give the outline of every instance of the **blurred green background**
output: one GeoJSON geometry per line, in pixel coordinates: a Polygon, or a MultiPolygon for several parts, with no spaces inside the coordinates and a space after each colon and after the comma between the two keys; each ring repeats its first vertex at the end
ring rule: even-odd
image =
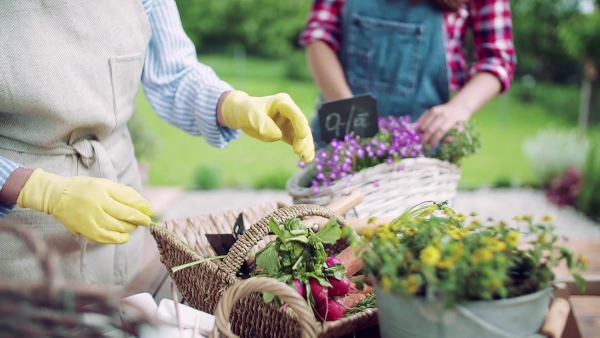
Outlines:
{"type": "MultiPolygon", "coordinates": [[[[552,158],[551,163],[544,163],[543,167],[556,167],[559,173],[573,162],[565,155],[556,152],[581,153],[584,159],[592,146],[581,147],[572,142],[574,149],[544,146],[553,134],[535,139],[540,131],[551,130],[591,140],[595,145],[599,131],[600,106],[597,102],[597,69],[600,59],[600,17],[598,9],[600,1],[558,0],[512,0],[511,4],[518,63],[513,87],[508,93],[498,97],[475,115],[482,137],[482,148],[479,154],[466,159],[462,165],[461,188],[533,185],[537,187],[548,185],[550,179],[540,176],[540,158],[552,158]],[[524,145],[528,140],[538,145],[535,151],[524,152],[524,145]],[[542,156],[540,152],[553,155],[542,156]]],[[[177,1],[185,30],[196,45],[200,61],[214,68],[217,74],[236,88],[257,96],[285,92],[290,94],[307,116],[311,117],[318,92],[309,74],[303,49],[297,43],[298,36],[303,29],[311,0],[241,0],[198,1],[177,1]]],[[[144,133],[136,136],[140,160],[149,167],[148,185],[174,185],[192,189],[209,189],[225,187],[266,188],[284,189],[286,180],[298,169],[297,159],[288,145],[281,143],[265,144],[244,135],[225,149],[212,148],[201,138],[190,136],[159,119],[140,91],[136,119],[144,133]]]]}

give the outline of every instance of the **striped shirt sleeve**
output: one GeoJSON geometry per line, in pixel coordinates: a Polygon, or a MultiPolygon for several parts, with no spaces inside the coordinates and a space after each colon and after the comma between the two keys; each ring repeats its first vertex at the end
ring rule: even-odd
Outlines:
{"type": "Polygon", "coordinates": [[[230,141],[239,137],[241,131],[222,127],[217,125],[216,112],[217,102],[222,94],[233,89],[229,84],[221,80],[210,67],[199,62],[197,58],[195,47],[184,31],[180,20],[179,13],[174,0],[146,0],[144,4],[151,26],[152,34],[145,60],[142,82],[146,97],[156,112],[162,119],[192,135],[203,136],[210,145],[221,148],[225,148],[230,141]]]}
{"type": "MultiPolygon", "coordinates": [[[[1,191],[8,178],[12,173],[16,169],[22,166],[5,158],[0,155],[0,189],[1,191]]],[[[14,207],[14,205],[0,202],[0,219],[5,218],[8,214],[14,207]]]]}

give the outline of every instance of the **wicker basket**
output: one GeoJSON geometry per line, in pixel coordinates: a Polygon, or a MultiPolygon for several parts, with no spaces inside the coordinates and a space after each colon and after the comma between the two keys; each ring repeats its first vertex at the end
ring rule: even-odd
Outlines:
{"type": "Polygon", "coordinates": [[[142,331],[149,332],[160,325],[158,320],[145,314],[143,310],[138,308],[138,316],[124,320],[120,316],[118,303],[121,298],[118,294],[100,286],[92,286],[72,281],[65,281],[58,271],[58,255],[55,251],[49,250],[46,244],[25,227],[9,226],[1,226],[0,231],[13,232],[37,258],[45,276],[41,281],[0,280],[0,337],[105,337],[108,331],[111,337],[138,337],[142,331]]]}
{"type": "Polygon", "coordinates": [[[448,162],[432,158],[419,157],[421,158],[408,158],[392,164],[383,163],[363,170],[353,175],[348,179],[338,180],[330,186],[321,188],[320,192],[315,194],[310,187],[310,182],[314,176],[314,166],[310,165],[296,173],[287,183],[286,189],[293,198],[294,204],[306,204],[325,205],[352,190],[359,190],[364,196],[364,200],[355,208],[353,213],[345,214],[346,218],[357,217],[363,218],[374,216],[397,216],[410,207],[425,201],[432,201],[436,202],[451,201],[455,197],[460,176],[460,168],[448,162]]]}
{"type": "MultiPolygon", "coordinates": [[[[269,220],[272,216],[279,225],[291,217],[302,217],[319,216],[328,218],[335,214],[341,225],[347,224],[345,219],[324,207],[313,205],[297,205],[288,207],[271,203],[244,209],[233,210],[190,218],[168,221],[150,228],[158,246],[162,262],[166,267],[182,295],[189,305],[202,311],[214,314],[217,304],[226,290],[242,281],[236,275],[247,255],[264,247],[272,238],[268,236],[269,230],[269,220]],[[172,268],[181,265],[214,256],[214,252],[205,240],[205,233],[231,233],[235,219],[241,211],[245,216],[245,224],[252,224],[233,246],[224,260],[211,260],[173,273],[172,268]]],[[[231,330],[242,337],[256,338],[261,337],[300,337],[301,333],[299,320],[293,310],[288,307],[282,309],[262,301],[256,293],[237,302],[231,315],[231,330]]],[[[310,323],[317,328],[318,337],[340,337],[360,329],[377,325],[377,310],[363,312],[337,321],[323,323],[310,323]]],[[[329,254],[337,254],[348,245],[340,241],[334,245],[325,247],[329,254]]]]}

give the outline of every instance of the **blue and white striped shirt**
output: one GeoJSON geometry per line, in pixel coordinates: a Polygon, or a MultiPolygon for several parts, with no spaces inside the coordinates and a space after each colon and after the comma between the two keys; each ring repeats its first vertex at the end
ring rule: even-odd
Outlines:
{"type": "MultiPolygon", "coordinates": [[[[183,30],[177,8],[174,0],[141,0],[149,19],[152,33],[147,52],[141,81],[147,98],[158,115],[166,121],[193,135],[203,136],[209,144],[221,148],[225,147],[230,141],[239,137],[240,131],[218,126],[216,118],[216,108],[219,97],[226,91],[232,90],[231,86],[219,78],[210,67],[198,62],[195,47],[183,30]]],[[[0,155],[0,191],[11,173],[22,166],[0,155]]],[[[5,218],[14,206],[0,202],[0,219],[5,218]]]]}

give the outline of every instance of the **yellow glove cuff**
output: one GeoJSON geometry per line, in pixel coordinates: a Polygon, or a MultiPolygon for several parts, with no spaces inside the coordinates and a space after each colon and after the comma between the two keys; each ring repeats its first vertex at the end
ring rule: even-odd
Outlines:
{"type": "Polygon", "coordinates": [[[54,208],[60,199],[62,191],[65,189],[69,181],[61,176],[46,172],[41,169],[36,169],[32,174],[25,184],[18,197],[17,201],[17,205],[21,207],[43,212],[47,214],[51,214],[54,208]]]}
{"type": "Polygon", "coordinates": [[[233,91],[228,94],[224,100],[221,107],[222,112],[222,116],[227,127],[234,129],[241,129],[241,126],[238,122],[238,118],[236,112],[236,107],[242,106],[249,96],[248,94],[242,91],[233,91]]]}

